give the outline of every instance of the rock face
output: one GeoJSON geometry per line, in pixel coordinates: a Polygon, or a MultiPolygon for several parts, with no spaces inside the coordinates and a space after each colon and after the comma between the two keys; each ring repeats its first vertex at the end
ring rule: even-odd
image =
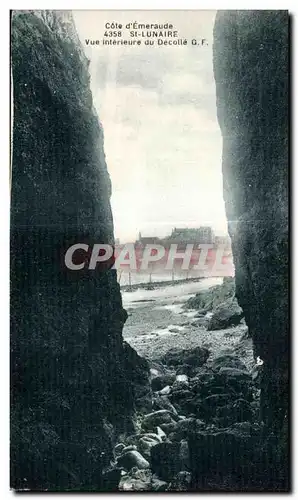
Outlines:
{"type": "Polygon", "coordinates": [[[254,343],[255,355],[264,360],[261,399],[262,418],[268,430],[280,431],[288,408],[288,285],[288,134],[288,28],[289,20],[287,11],[222,11],[217,14],[214,30],[214,69],[216,84],[218,117],[223,137],[223,165],[224,197],[236,272],[236,294],[254,343]]]}
{"type": "Polygon", "coordinates": [[[104,489],[101,472],[109,463],[115,433],[127,424],[133,408],[132,380],[128,353],[122,342],[122,327],[126,319],[114,270],[70,271],[64,264],[65,252],[71,244],[86,242],[91,248],[96,243],[113,243],[113,224],[109,200],[111,189],[103,148],[103,132],[93,108],[89,83],[88,62],[77,37],[71,15],[62,11],[19,11],[12,16],[13,135],[12,195],[11,202],[11,384],[12,391],[11,426],[11,487],[18,489],[58,489],[97,490],[104,489]]]}
{"type": "Polygon", "coordinates": [[[216,83],[218,117],[223,136],[223,162],[224,194],[229,230],[232,240],[236,272],[236,294],[254,341],[255,352],[264,362],[264,370],[267,374],[267,380],[263,390],[269,412],[263,417],[271,424],[271,420],[280,413],[284,414],[287,406],[284,392],[288,361],[288,252],[287,248],[288,232],[288,200],[287,195],[288,175],[288,15],[286,11],[237,11],[218,13],[214,30],[214,68],[216,83]]]}
{"type": "Polygon", "coordinates": [[[228,300],[235,299],[235,282],[234,278],[230,277],[224,277],[222,285],[217,285],[196,294],[195,297],[192,297],[186,302],[185,307],[188,308],[198,309],[202,314],[215,309],[222,304],[227,302],[228,300]]]}

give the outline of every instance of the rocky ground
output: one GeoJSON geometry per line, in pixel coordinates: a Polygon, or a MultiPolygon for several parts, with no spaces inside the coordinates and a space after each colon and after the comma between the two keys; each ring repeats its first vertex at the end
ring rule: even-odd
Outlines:
{"type": "Polygon", "coordinates": [[[128,491],[261,490],[270,488],[274,480],[270,471],[270,450],[274,450],[274,443],[264,445],[263,428],[259,418],[259,380],[263,362],[254,360],[251,341],[248,337],[240,308],[235,312],[233,285],[225,280],[224,285],[218,285],[218,279],[201,285],[199,295],[187,294],[179,297],[172,289],[169,296],[153,290],[144,298],[123,297],[129,316],[124,332],[125,339],[147,360],[149,369],[149,385],[145,383],[146,377],[136,370],[135,384],[136,406],[136,418],[133,432],[121,435],[114,447],[114,460],[105,475],[110,488],[128,491]],[[229,327],[218,330],[218,322],[214,321],[219,311],[224,311],[221,317],[229,327]]]}
{"type": "MultiPolygon", "coordinates": [[[[159,361],[170,348],[178,348],[182,349],[199,346],[209,348],[211,358],[227,351],[229,352],[235,348],[247,333],[247,329],[238,306],[239,310],[237,325],[233,326],[232,308],[229,302],[234,296],[234,287],[229,286],[222,286],[222,278],[211,278],[200,281],[166,286],[162,289],[144,290],[123,294],[123,300],[128,316],[123,332],[124,338],[142,356],[151,361],[159,361]],[[226,328],[222,328],[223,318],[227,317],[228,313],[226,328]]],[[[241,356],[246,365],[251,369],[254,364],[251,341],[246,339],[241,356]]]]}

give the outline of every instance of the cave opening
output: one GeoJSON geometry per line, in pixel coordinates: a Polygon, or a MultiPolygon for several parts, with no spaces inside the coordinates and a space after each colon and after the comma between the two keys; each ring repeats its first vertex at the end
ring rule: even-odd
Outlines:
{"type": "MultiPolygon", "coordinates": [[[[117,277],[128,318],[124,327],[124,338],[144,356],[157,340],[157,350],[164,351],[168,344],[197,345],[193,332],[190,337],[185,334],[189,328],[194,332],[197,310],[187,304],[196,294],[220,284],[234,275],[231,242],[228,233],[223,197],[222,162],[222,137],[217,118],[215,82],[213,71],[213,30],[216,11],[173,13],[171,18],[179,39],[188,42],[175,47],[164,44],[142,45],[133,48],[121,45],[100,48],[85,42],[98,36],[98,27],[113,24],[113,14],[97,11],[90,26],[90,16],[84,11],[74,13],[75,22],[89,60],[93,101],[103,127],[105,155],[112,184],[111,202],[114,222],[115,246],[117,277]],[[197,33],[204,42],[199,45],[197,33]]],[[[154,24],[155,12],[137,13],[138,20],[154,24]]],[[[119,12],[119,23],[125,27],[132,21],[130,12],[119,12]]],[[[212,311],[206,309],[201,327],[211,321],[212,311]]],[[[166,12],[158,12],[160,23],[168,23],[166,12]]],[[[226,285],[234,295],[233,283],[226,285]]]]}

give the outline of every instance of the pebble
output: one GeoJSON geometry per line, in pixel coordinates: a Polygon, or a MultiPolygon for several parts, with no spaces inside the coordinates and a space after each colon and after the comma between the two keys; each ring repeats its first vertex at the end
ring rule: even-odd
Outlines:
{"type": "Polygon", "coordinates": [[[177,375],[176,377],[176,381],[179,382],[183,382],[188,383],[188,376],[184,374],[180,374],[182,375],[177,375]]]}

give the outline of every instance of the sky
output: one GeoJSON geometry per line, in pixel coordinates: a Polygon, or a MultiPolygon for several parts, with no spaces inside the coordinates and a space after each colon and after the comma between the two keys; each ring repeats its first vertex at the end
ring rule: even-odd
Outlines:
{"type": "MultiPolygon", "coordinates": [[[[112,196],[111,200],[116,238],[120,238],[121,242],[134,241],[141,230],[143,236],[164,236],[170,233],[173,227],[198,227],[202,225],[211,225],[217,234],[226,234],[227,227],[223,201],[221,164],[222,140],[216,114],[215,85],[212,64],[212,32],[216,11],[87,11],[73,11],[76,28],[90,62],[91,85],[94,104],[104,131],[104,145],[108,169],[112,183],[112,196]],[[156,23],[160,24],[171,23],[178,32],[178,39],[189,41],[186,46],[144,45],[144,37],[140,46],[109,46],[100,44],[106,31],[105,24],[111,22],[125,24],[134,22],[147,24],[156,23]],[[86,46],[85,39],[96,39],[100,41],[99,45],[86,46]],[[192,38],[199,40],[205,39],[204,45],[191,45],[192,38]]],[[[122,28],[122,39],[130,39],[128,30],[122,28]]]]}

